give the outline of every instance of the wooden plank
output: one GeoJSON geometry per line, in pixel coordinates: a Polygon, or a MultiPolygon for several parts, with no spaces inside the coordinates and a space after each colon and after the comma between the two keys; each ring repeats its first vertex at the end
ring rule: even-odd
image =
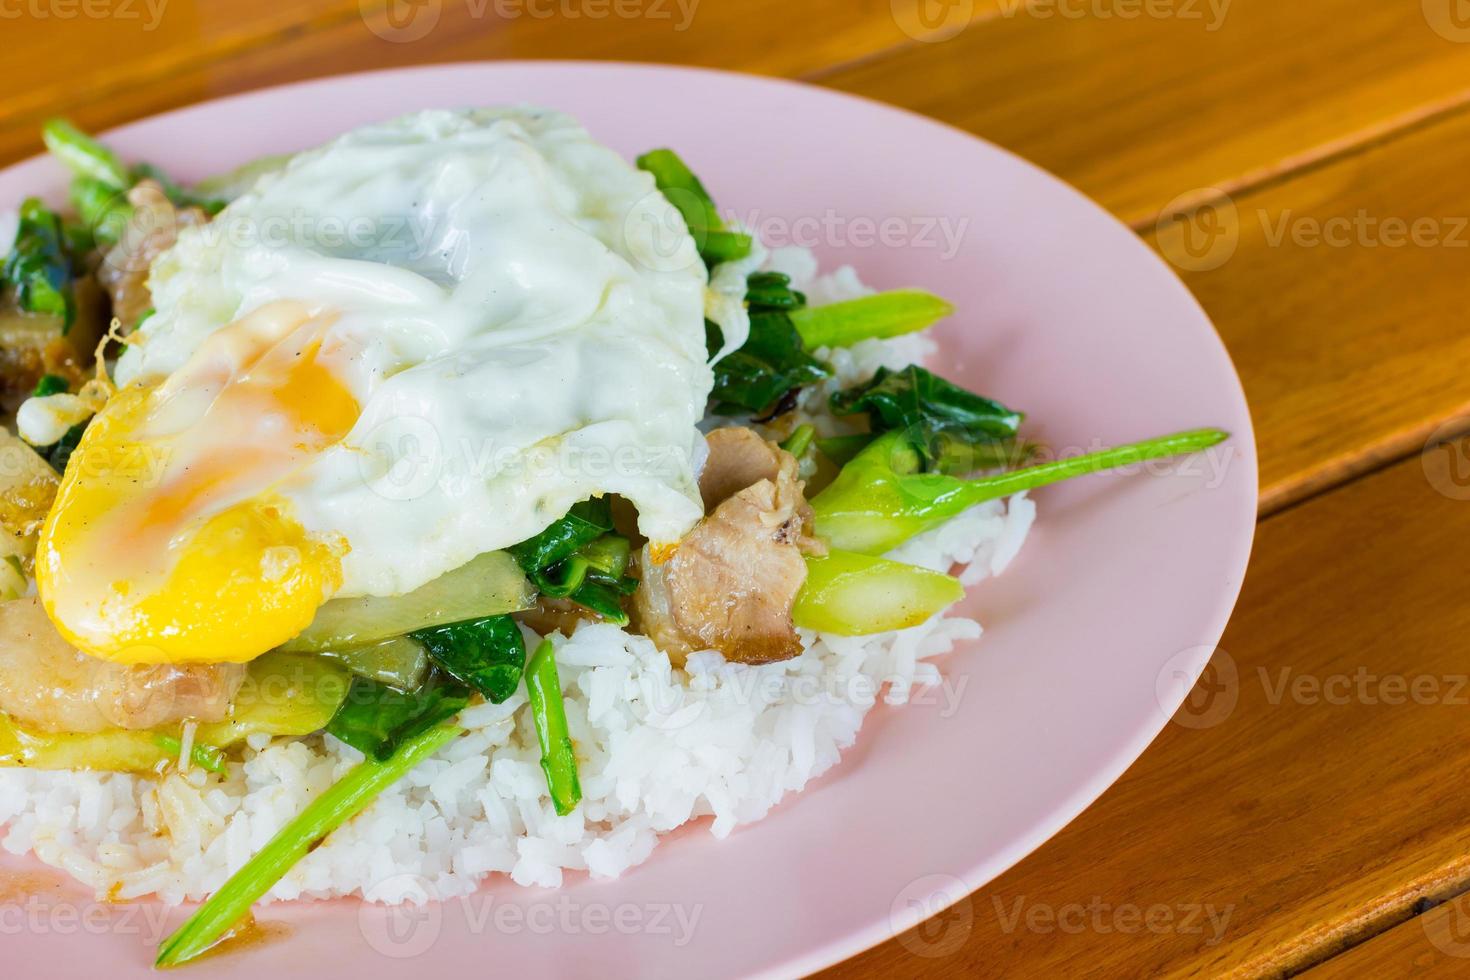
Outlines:
{"type": "Polygon", "coordinates": [[[1463,722],[1470,699],[1470,614],[1456,570],[1467,566],[1462,543],[1470,532],[1470,444],[1461,442],[1385,470],[1264,521],[1240,604],[1202,685],[1146,755],[1088,811],[1034,855],[939,920],[831,971],[830,977],[884,976],[1199,977],[1280,975],[1306,967],[1407,917],[1421,898],[1453,893],[1470,879],[1470,803],[1456,774],[1470,766],[1470,731],[1463,722]]]}
{"type": "Polygon", "coordinates": [[[1470,896],[1462,895],[1409,920],[1382,934],[1335,957],[1304,975],[1309,980],[1360,980],[1364,978],[1414,978],[1418,980],[1459,980],[1470,973],[1470,896]]]}
{"type": "Polygon", "coordinates": [[[999,0],[992,18],[941,43],[926,44],[831,75],[825,83],[918,110],[985,136],[1057,173],[1133,224],[1146,227],[1177,196],[1213,186],[1233,192],[1465,102],[1470,95],[1470,45],[1449,40],[1468,36],[1443,22],[1433,29],[1424,4],[1355,0],[1153,0],[1146,6],[1139,0],[999,0]]]}
{"type": "MultiPolygon", "coordinates": [[[[409,13],[396,20],[370,3],[364,15],[353,0],[348,11],[277,24],[274,32],[254,32],[251,43],[238,42],[229,57],[185,55],[194,45],[183,20],[164,19],[179,36],[148,38],[151,61],[106,75],[106,81],[78,87],[51,85],[35,88],[0,115],[0,162],[17,159],[40,149],[36,130],[43,117],[63,111],[93,130],[221,95],[295,80],[419,63],[511,58],[579,58],[675,62],[780,75],[806,75],[916,42],[894,19],[889,0],[811,0],[795,6],[779,0],[432,0],[393,7],[409,13]],[[547,11],[569,11],[574,15],[543,16],[547,11]]],[[[67,42],[89,59],[106,60],[115,37],[98,33],[67,42]]],[[[326,7],[345,0],[308,0],[326,7]]],[[[61,42],[47,38],[47,48],[61,42]]]]}
{"type": "MultiPolygon", "coordinates": [[[[214,95],[296,78],[419,61],[546,54],[665,58],[802,75],[906,43],[908,48],[830,77],[839,86],[914,106],[979,130],[1048,164],[1140,222],[1168,198],[1210,182],[1231,187],[1454,103],[1466,72],[1470,44],[1453,44],[1431,30],[1420,9],[1353,0],[1295,4],[1234,0],[1217,30],[1184,18],[1049,18],[1013,12],[1012,0],[988,0],[989,19],[942,43],[920,44],[902,30],[889,3],[824,0],[791,11],[773,0],[738,5],[704,0],[681,32],[674,0],[661,0],[669,18],[635,18],[609,30],[605,21],[485,18],[466,1],[445,3],[430,33],[413,43],[393,43],[356,16],[240,53],[222,65],[192,69],[69,108],[86,125],[97,127],[214,95]],[[1309,45],[1301,41],[1330,17],[1337,26],[1309,45]]],[[[1441,135],[1456,147],[1463,129],[1453,122],[1405,144],[1353,158],[1256,195],[1239,195],[1240,243],[1223,267],[1186,275],[1219,326],[1242,373],[1259,425],[1265,509],[1280,507],[1411,450],[1436,424],[1466,408],[1454,367],[1466,344],[1459,330],[1458,250],[1273,244],[1255,212],[1322,222],[1355,214],[1360,192],[1373,198],[1370,216],[1443,219],[1470,213],[1451,156],[1429,148],[1441,135]],[[1416,180],[1398,180],[1401,166],[1417,172],[1416,180]]],[[[0,155],[16,156],[36,149],[35,120],[0,129],[0,155]]]]}
{"type": "Polygon", "coordinates": [[[234,0],[16,0],[0,8],[0,24],[4,24],[5,42],[0,59],[6,81],[5,99],[0,102],[0,126],[47,112],[54,105],[93,102],[119,86],[161,78],[229,57],[276,36],[358,16],[357,0],[295,0],[279,3],[241,3],[234,0]]]}
{"type": "Polygon", "coordinates": [[[1465,386],[1463,365],[1470,362],[1470,333],[1463,328],[1470,258],[1470,187],[1461,177],[1459,161],[1470,153],[1470,117],[1458,116],[1313,172],[1191,214],[1149,238],[1175,265],[1220,329],[1242,377],[1255,421],[1262,465],[1262,507],[1266,513],[1422,447],[1429,435],[1449,419],[1459,431],[1470,427],[1470,389],[1465,386]],[[1205,249],[1186,250],[1187,239],[1205,249]]]}

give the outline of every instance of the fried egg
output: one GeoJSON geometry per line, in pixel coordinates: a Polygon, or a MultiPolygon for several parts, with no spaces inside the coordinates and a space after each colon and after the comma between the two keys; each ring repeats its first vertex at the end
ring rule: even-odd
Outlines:
{"type": "Polygon", "coordinates": [[[207,226],[186,228],[150,270],[155,312],[131,338],[116,368],[119,392],[92,421],[68,469],[38,546],[37,585],[47,612],[67,639],[88,653],[126,663],[249,660],[299,633],[328,597],[406,593],[480,554],[530,538],[582,498],[616,492],[636,505],[641,532],[654,541],[676,541],[702,516],[693,463],[710,386],[703,323],[709,285],[692,238],[652,181],[565,116],[528,109],[427,112],[351,132],[265,175],[207,226]]]}

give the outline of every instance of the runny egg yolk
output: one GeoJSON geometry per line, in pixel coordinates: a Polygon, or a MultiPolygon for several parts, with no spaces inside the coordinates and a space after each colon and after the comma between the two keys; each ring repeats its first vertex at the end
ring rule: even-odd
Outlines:
{"type": "Polygon", "coordinates": [[[279,300],[214,333],[182,368],[159,385],[123,389],[94,417],[74,455],[39,538],[36,564],[38,588],[45,609],[64,637],[84,652],[122,663],[248,661],[299,633],[340,584],[345,542],[309,533],[293,518],[289,502],[272,488],[346,435],[359,416],[359,403],[323,361],[323,341],[332,318],[293,302],[279,300]]]}

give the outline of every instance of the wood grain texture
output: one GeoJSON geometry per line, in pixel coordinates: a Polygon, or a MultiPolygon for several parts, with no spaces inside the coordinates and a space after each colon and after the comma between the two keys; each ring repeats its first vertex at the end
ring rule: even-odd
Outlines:
{"type": "MultiPolygon", "coordinates": [[[[1272,512],[1415,450],[1438,425],[1470,411],[1460,368],[1470,354],[1463,318],[1467,250],[1447,241],[1470,206],[1459,164],[1470,151],[1470,121],[1457,116],[1470,94],[1470,46],[1434,32],[1418,2],[1233,0],[1212,32],[1209,2],[1164,4],[1173,16],[1122,16],[1128,0],[1064,1],[1065,9],[1099,12],[1076,20],[1052,4],[994,0],[949,5],[974,21],[948,41],[922,42],[904,10],[886,0],[700,0],[686,24],[676,0],[664,0],[667,16],[548,18],[464,0],[446,0],[426,35],[408,42],[382,11],[360,16],[357,0],[303,0],[271,5],[172,0],[153,32],[128,23],[4,23],[8,95],[0,110],[0,160],[36,152],[39,120],[61,110],[94,129],[231,92],[348,71],[424,62],[507,57],[579,57],[669,61],[811,78],[925,112],[982,134],[1061,174],[1132,223],[1177,264],[1222,331],[1241,371],[1259,428],[1265,508],[1272,512]],[[1381,221],[1434,221],[1438,244],[1384,246],[1381,221]],[[1350,226],[1346,245],[1301,243],[1361,214],[1380,223],[1378,245],[1350,226]],[[1232,207],[1192,210],[1179,203],[1218,200],[1209,187],[1233,194],[1232,207]]],[[[1325,970],[1421,963],[1417,941],[1436,914],[1402,923],[1420,898],[1452,893],[1470,880],[1470,807],[1455,796],[1470,740],[1446,688],[1467,660],[1456,577],[1470,506],[1431,490],[1416,458],[1267,520],[1239,612],[1223,644],[1235,664],[1238,704],[1216,727],[1173,727],[1103,800],[1040,852],[964,905],[973,918],[961,952],[932,959],[932,940],[889,942],[836,974],[1078,976],[1267,974],[1306,966],[1387,929],[1325,970]],[[1377,676],[1439,679],[1440,700],[1423,706],[1273,695],[1281,681],[1352,682],[1360,668],[1377,676]]],[[[1449,457],[1430,456],[1439,486],[1459,494],[1449,457]]],[[[1194,713],[1209,719],[1211,707],[1202,691],[1194,713]]]]}
{"type": "Polygon", "coordinates": [[[1397,926],[1303,974],[1309,980],[1361,980],[1365,978],[1408,978],[1415,980],[1458,980],[1470,974],[1470,896],[1461,895],[1397,926]]]}
{"type": "MultiPolygon", "coordinates": [[[[1361,0],[1316,0],[1311,5],[1239,0],[1225,6],[1164,4],[1174,16],[1124,18],[1111,0],[1096,9],[1113,14],[1076,19],[1016,0],[981,0],[968,29],[943,42],[925,43],[888,0],[815,0],[797,7],[769,0],[626,0],[647,16],[554,18],[515,13],[519,0],[442,0],[426,34],[410,42],[414,25],[337,0],[312,0],[298,11],[301,31],[265,20],[235,30],[256,39],[222,60],[114,84],[107,97],[51,104],[95,128],[228,92],[307,77],[429,60],[540,56],[654,58],[792,75],[823,75],[835,86],[903,104],[977,130],[1059,172],[1153,234],[1156,213],[1172,199],[1198,200],[1208,184],[1237,189],[1240,245],[1225,267],[1188,276],[1236,358],[1256,415],[1262,452],[1263,506],[1268,512],[1403,454],[1443,420],[1467,407],[1455,388],[1452,356],[1464,351],[1454,324],[1461,299],[1455,249],[1271,245],[1255,210],[1325,221],[1355,215],[1360,184],[1376,180],[1370,218],[1447,218],[1470,211],[1455,195],[1454,157],[1427,151],[1441,131],[1409,141],[1417,181],[1398,181],[1395,151],[1342,160],[1298,181],[1284,172],[1460,104],[1470,75],[1470,44],[1453,43],[1434,31],[1420,6],[1361,0]],[[1288,183],[1258,199],[1241,189],[1267,178],[1288,183]]],[[[0,126],[0,157],[36,150],[40,113],[0,126]]],[[[202,1],[176,11],[180,23],[211,8],[202,1]]],[[[1444,131],[1454,146],[1461,129],[1444,131]]]]}
{"type": "Polygon", "coordinates": [[[6,95],[0,102],[0,127],[55,110],[56,106],[81,104],[102,99],[120,87],[165,78],[189,69],[226,62],[231,56],[288,32],[299,32],[357,16],[357,0],[288,0],[278,3],[242,3],[237,0],[10,0],[0,7],[0,25],[6,40],[0,48],[0,67],[6,79],[6,95]]]}
{"type": "Polygon", "coordinates": [[[1461,599],[1462,542],[1470,531],[1470,445],[1461,442],[1375,474],[1263,522],[1240,604],[1205,678],[1171,725],[1131,770],[1090,809],[1035,854],[974,895],[950,923],[971,932],[957,953],[929,959],[939,927],[903,937],[831,971],[829,976],[1203,977],[1280,975],[1304,968],[1407,918],[1420,898],[1454,893],[1470,878],[1470,806],[1460,774],[1469,766],[1470,608],[1461,599]]]}
{"type": "Polygon", "coordinates": [[[999,0],[991,18],[941,43],[925,44],[827,77],[827,84],[906,106],[987,137],[1064,177],[1129,222],[1146,227],[1175,198],[1211,187],[1235,191],[1455,105],[1470,97],[1470,44],[1452,42],[1432,28],[1421,4],[1357,0],[1216,0],[1157,0],[1147,6],[1133,0],[999,0]]]}
{"type": "MultiPolygon", "coordinates": [[[[300,0],[260,8],[281,11],[276,17],[232,28],[217,42],[209,30],[189,26],[200,18],[184,0],[169,0],[159,29],[133,40],[143,53],[76,87],[33,65],[26,77],[38,80],[8,109],[0,111],[0,162],[16,159],[39,151],[38,126],[47,115],[66,113],[88,128],[101,129],[175,107],[264,86],[355,71],[425,63],[508,58],[576,58],[673,62],[788,76],[808,75],[917,42],[895,21],[889,0],[806,0],[797,7],[780,0],[421,0],[389,6],[368,0],[300,0]]],[[[71,42],[87,59],[100,60],[124,40],[122,30],[114,26],[109,32],[71,42]]],[[[58,47],[61,40],[38,34],[37,52],[58,47]]]]}
{"type": "Polygon", "coordinates": [[[1279,184],[1185,214],[1180,222],[1148,237],[1176,268],[1216,323],[1241,375],[1255,421],[1262,468],[1262,507],[1267,513],[1423,446],[1427,437],[1447,421],[1455,431],[1470,430],[1470,391],[1463,367],[1470,362],[1470,333],[1463,328],[1470,287],[1470,183],[1462,179],[1460,162],[1470,153],[1470,117],[1455,116],[1279,184]]]}

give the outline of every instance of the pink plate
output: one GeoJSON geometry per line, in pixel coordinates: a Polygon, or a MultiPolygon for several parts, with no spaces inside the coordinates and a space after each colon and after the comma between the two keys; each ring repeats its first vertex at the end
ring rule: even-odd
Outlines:
{"type": "MultiPolygon", "coordinates": [[[[655,146],[675,146],[726,207],[771,238],[816,246],[826,264],[850,263],[875,286],[922,285],[953,300],[961,312],[941,326],[944,374],[1029,412],[1031,435],[1057,448],[1084,449],[1208,424],[1233,431],[1231,441],[1180,469],[1101,476],[1040,492],[1038,529],[1004,577],[973,590],[965,606],[988,627],[984,641],[947,658],[948,694],[900,709],[879,709],[837,770],[763,820],[718,843],[698,825],[667,841],[646,864],[609,883],[576,878],[554,893],[494,882],[474,898],[395,917],[353,901],[269,907],[261,917],[289,935],[213,961],[198,972],[214,977],[432,977],[466,969],[493,976],[706,977],[810,972],[878,943],[1009,868],[1075,817],[1132,763],[1168,721],[1220,636],[1242,581],[1255,525],[1257,468],[1248,409],[1228,356],[1202,310],[1164,264],[1124,226],[1060,181],[983,141],[912,114],[819,88],[704,70],[608,64],[506,63],[445,66],[357,75],[251,93],[161,115],[107,135],[125,157],[158,162],[183,179],[198,179],[261,155],[305,148],[360,124],[427,107],[530,102],[574,113],[601,139],[630,156],[655,146]]],[[[103,906],[45,874],[0,878],[0,917],[6,960],[27,977],[84,975],[102,968],[113,980],[147,975],[161,925],[157,906],[103,906]]],[[[0,173],[0,201],[10,207],[27,193],[60,194],[59,166],[35,159],[0,173]]],[[[949,932],[909,941],[919,956],[953,949],[969,919],[951,912],[949,932]]]]}

